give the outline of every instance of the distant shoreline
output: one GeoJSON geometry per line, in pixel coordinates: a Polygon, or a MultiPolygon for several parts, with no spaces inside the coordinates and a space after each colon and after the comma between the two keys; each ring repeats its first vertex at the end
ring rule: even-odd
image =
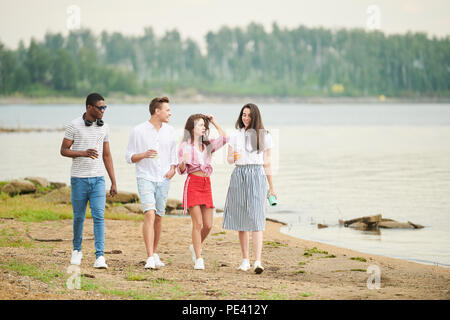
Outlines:
{"type": "MultiPolygon", "coordinates": [[[[217,95],[206,95],[198,94],[190,96],[186,95],[168,94],[159,94],[169,96],[172,103],[246,103],[251,101],[256,103],[311,104],[359,104],[363,103],[372,104],[387,103],[385,104],[420,103],[450,103],[450,97],[420,97],[416,98],[398,97],[303,97],[279,97],[257,96],[239,96],[217,95]]],[[[85,104],[85,97],[63,97],[59,96],[37,97],[11,96],[0,96],[0,107],[6,105],[37,104],[53,104],[57,105],[66,104],[85,104]]],[[[148,104],[153,95],[148,97],[143,96],[113,95],[105,97],[108,102],[112,104],[148,104]]]]}

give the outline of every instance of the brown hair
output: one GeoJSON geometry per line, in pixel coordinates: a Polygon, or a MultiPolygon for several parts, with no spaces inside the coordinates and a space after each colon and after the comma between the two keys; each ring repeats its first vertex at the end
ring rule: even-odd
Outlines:
{"type": "Polygon", "coordinates": [[[149,106],[149,110],[151,115],[153,115],[155,113],[155,109],[161,109],[162,102],[163,103],[169,103],[169,99],[168,97],[164,97],[160,98],[159,97],[155,97],[150,103],[149,106]]]}
{"type": "Polygon", "coordinates": [[[184,130],[184,135],[182,140],[183,142],[185,141],[189,143],[193,143],[194,135],[193,131],[194,131],[195,122],[200,119],[204,120],[205,129],[205,133],[201,138],[202,145],[206,146],[208,150],[208,154],[212,149],[207,147],[210,146],[210,141],[208,140],[209,132],[209,122],[210,122],[209,118],[202,114],[193,114],[187,119],[184,130]]]}
{"type": "Polygon", "coordinates": [[[244,109],[248,108],[250,111],[251,121],[247,129],[247,130],[252,129],[250,131],[251,135],[250,137],[251,141],[252,151],[256,150],[260,153],[264,148],[264,139],[259,138],[264,138],[268,131],[264,127],[259,109],[255,104],[251,103],[247,103],[247,104],[243,106],[240,112],[239,116],[235,125],[236,129],[240,129],[245,128],[245,126],[242,120],[244,109]]]}

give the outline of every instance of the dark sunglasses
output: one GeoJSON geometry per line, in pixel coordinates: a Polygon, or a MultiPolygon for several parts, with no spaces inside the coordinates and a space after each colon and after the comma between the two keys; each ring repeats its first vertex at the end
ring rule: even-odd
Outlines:
{"type": "Polygon", "coordinates": [[[104,106],[93,106],[96,108],[101,111],[104,110],[106,110],[107,106],[106,105],[104,106]]]}

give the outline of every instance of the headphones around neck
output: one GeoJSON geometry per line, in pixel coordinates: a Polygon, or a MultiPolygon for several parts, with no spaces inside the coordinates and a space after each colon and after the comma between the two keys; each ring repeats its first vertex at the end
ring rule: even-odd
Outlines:
{"type": "MultiPolygon", "coordinates": [[[[82,117],[86,126],[92,126],[93,122],[85,118],[86,114],[85,112],[82,117]]],[[[96,125],[101,127],[102,126],[104,125],[104,121],[101,119],[96,119],[95,124],[96,122],[96,125]]]]}

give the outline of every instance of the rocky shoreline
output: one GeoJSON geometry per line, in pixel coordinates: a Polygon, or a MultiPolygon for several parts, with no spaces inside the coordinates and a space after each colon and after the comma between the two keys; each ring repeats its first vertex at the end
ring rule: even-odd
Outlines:
{"type": "MultiPolygon", "coordinates": [[[[56,204],[71,204],[71,187],[64,183],[50,181],[42,177],[26,177],[23,179],[15,179],[8,181],[4,181],[0,182],[0,188],[1,192],[12,196],[27,194],[32,194],[36,197],[41,197],[44,201],[56,204]]],[[[143,214],[141,204],[138,195],[135,193],[122,191],[118,191],[114,197],[110,197],[106,192],[106,206],[105,208],[107,212],[125,214],[143,214]]],[[[166,214],[183,216],[183,206],[182,201],[175,199],[168,199],[166,205],[166,214]]],[[[224,212],[220,209],[216,209],[216,212],[224,212]]],[[[189,209],[187,213],[189,216],[189,209]]]]}
{"type": "MultiPolygon", "coordinates": [[[[0,182],[0,188],[1,192],[12,196],[24,194],[33,194],[37,197],[41,197],[45,201],[56,204],[71,204],[71,188],[66,183],[49,181],[45,178],[41,177],[26,177],[23,179],[16,179],[0,182]]],[[[418,229],[424,228],[424,226],[410,222],[400,222],[387,218],[382,218],[381,214],[357,218],[347,220],[339,220],[339,225],[365,231],[368,230],[378,230],[379,228],[418,229]]],[[[106,191],[106,203],[105,210],[108,212],[122,214],[143,214],[142,207],[137,193],[122,191],[118,191],[116,195],[112,198],[106,191]]],[[[167,199],[166,208],[166,214],[171,215],[183,216],[183,206],[182,201],[175,199],[167,199]]],[[[285,225],[286,223],[266,217],[266,220],[285,225]]],[[[317,223],[318,229],[328,228],[328,225],[317,223]]],[[[215,212],[220,214],[223,210],[216,208],[215,212]]],[[[189,216],[189,209],[187,213],[189,216]]]]}

